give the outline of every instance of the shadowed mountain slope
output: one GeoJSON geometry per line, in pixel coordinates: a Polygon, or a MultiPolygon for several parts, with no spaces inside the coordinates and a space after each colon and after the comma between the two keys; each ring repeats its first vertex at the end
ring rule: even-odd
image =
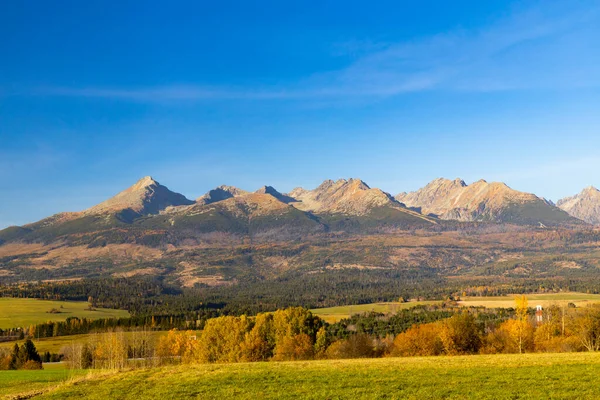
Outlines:
{"type": "Polygon", "coordinates": [[[249,193],[245,191],[232,186],[223,185],[211,190],[204,195],[198,198],[196,201],[197,204],[209,204],[224,200],[238,196],[240,196],[249,193]]]}

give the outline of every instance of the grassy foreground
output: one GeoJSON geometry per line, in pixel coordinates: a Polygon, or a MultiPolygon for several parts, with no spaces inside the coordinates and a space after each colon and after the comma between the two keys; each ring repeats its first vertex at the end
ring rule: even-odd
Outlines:
{"type": "Polygon", "coordinates": [[[43,323],[49,321],[63,321],[70,317],[74,317],[94,319],[128,317],[129,313],[125,310],[119,310],[98,308],[93,311],[87,310],[88,306],[88,302],[58,301],[44,300],[25,298],[3,298],[0,298],[0,328],[29,327],[29,325],[43,323]],[[52,309],[57,309],[61,313],[47,313],[52,309]]]}
{"type": "Polygon", "coordinates": [[[0,371],[0,397],[5,398],[9,398],[13,395],[27,393],[34,393],[63,383],[69,380],[86,374],[86,371],[71,371],[66,369],[62,363],[44,364],[44,370],[38,371],[0,371]]]}
{"type": "Polygon", "coordinates": [[[39,398],[50,399],[170,399],[191,398],[214,399],[356,399],[439,399],[591,399],[598,398],[600,383],[600,354],[588,353],[557,354],[496,355],[480,356],[369,359],[298,362],[177,366],[117,373],[107,376],[86,378],[78,383],[67,383],[44,394],[39,398]]]}

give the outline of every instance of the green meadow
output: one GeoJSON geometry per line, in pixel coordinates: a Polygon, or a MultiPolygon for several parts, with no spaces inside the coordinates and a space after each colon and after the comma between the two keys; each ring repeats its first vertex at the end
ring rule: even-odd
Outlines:
{"type": "MultiPolygon", "coordinates": [[[[440,357],[365,359],[344,360],[187,365],[93,375],[72,379],[57,387],[56,381],[47,383],[48,390],[39,399],[180,399],[185,398],[214,399],[441,399],[596,399],[600,394],[600,353],[574,353],[546,354],[487,355],[440,357]]],[[[16,371],[10,377],[24,382],[36,380],[36,372],[16,371]]]]}
{"type": "MultiPolygon", "coordinates": [[[[443,301],[411,301],[407,302],[385,302],[312,309],[311,312],[328,322],[333,323],[356,314],[374,311],[384,313],[394,313],[401,309],[410,308],[419,305],[426,305],[441,304],[443,301]]],[[[532,294],[526,294],[528,299],[530,308],[539,305],[546,307],[551,304],[572,303],[579,307],[595,303],[600,303],[600,294],[592,294],[573,292],[566,292],[562,293],[532,294]]],[[[458,303],[462,306],[481,306],[489,308],[509,308],[515,306],[515,295],[506,295],[508,296],[480,297],[462,297],[458,303]]]]}
{"type": "Polygon", "coordinates": [[[54,364],[44,364],[44,370],[35,370],[29,371],[25,370],[13,371],[0,371],[0,397],[9,398],[14,395],[20,394],[35,393],[69,381],[88,373],[85,371],[73,371],[66,369],[64,364],[60,363],[54,364]]]}
{"type": "Polygon", "coordinates": [[[94,319],[128,317],[129,313],[125,310],[121,310],[97,308],[92,311],[87,309],[89,305],[87,302],[61,301],[44,300],[25,298],[8,298],[4,297],[0,299],[0,328],[4,329],[18,327],[27,327],[33,324],[43,323],[49,321],[63,321],[70,317],[74,317],[94,319]],[[54,309],[60,312],[51,314],[49,311],[54,309]]]}
{"type": "MultiPolygon", "coordinates": [[[[600,294],[593,294],[573,292],[566,292],[562,293],[527,294],[526,295],[530,308],[539,305],[546,307],[551,304],[572,303],[579,307],[585,306],[589,304],[600,303],[600,294]]],[[[461,298],[460,305],[467,306],[483,306],[489,308],[506,308],[515,306],[515,295],[509,296],[481,297],[467,297],[461,298]]]]}
{"type": "Polygon", "coordinates": [[[311,312],[329,323],[334,323],[342,319],[350,317],[351,315],[374,311],[374,312],[389,313],[395,313],[400,310],[422,305],[442,304],[442,301],[411,301],[409,302],[387,302],[353,305],[322,308],[312,309],[311,312]]]}

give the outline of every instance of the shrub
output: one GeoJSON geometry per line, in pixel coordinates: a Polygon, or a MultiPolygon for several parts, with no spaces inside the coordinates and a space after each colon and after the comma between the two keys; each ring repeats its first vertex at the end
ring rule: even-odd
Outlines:
{"type": "Polygon", "coordinates": [[[32,360],[27,360],[21,367],[21,369],[26,370],[41,370],[42,368],[42,364],[41,360],[40,362],[32,360]]]}
{"type": "Polygon", "coordinates": [[[346,339],[336,341],[327,349],[326,354],[327,358],[334,359],[361,358],[370,358],[375,356],[375,353],[373,343],[373,339],[369,336],[365,334],[355,334],[346,339]]]}
{"type": "Polygon", "coordinates": [[[440,323],[427,323],[429,324],[414,325],[405,332],[400,334],[395,338],[392,350],[390,355],[395,356],[427,356],[443,354],[444,346],[440,336],[440,323]]]}
{"type": "Polygon", "coordinates": [[[454,355],[461,354],[473,354],[479,352],[481,345],[481,339],[477,325],[473,316],[467,313],[461,313],[455,315],[441,323],[440,336],[446,354],[454,355]]]}
{"type": "Polygon", "coordinates": [[[294,336],[283,336],[277,343],[275,355],[273,359],[277,361],[282,361],[305,360],[313,358],[314,354],[314,347],[311,338],[306,334],[302,333],[294,336]]]}

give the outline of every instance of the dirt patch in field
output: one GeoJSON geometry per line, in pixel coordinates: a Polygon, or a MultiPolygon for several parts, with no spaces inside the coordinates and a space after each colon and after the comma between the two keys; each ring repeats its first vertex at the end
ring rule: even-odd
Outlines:
{"type": "Polygon", "coordinates": [[[561,262],[556,262],[555,265],[561,268],[572,269],[580,269],[582,268],[581,265],[580,265],[573,261],[565,261],[561,262]]]}
{"type": "Polygon", "coordinates": [[[336,263],[332,265],[334,266],[327,266],[326,269],[331,270],[355,269],[362,270],[378,270],[387,269],[383,267],[369,265],[353,264],[346,264],[336,263]]]}
{"type": "Polygon", "coordinates": [[[225,286],[233,284],[235,282],[224,280],[223,275],[209,275],[201,276],[202,272],[202,266],[186,261],[183,261],[178,264],[184,269],[178,272],[179,277],[178,280],[183,287],[192,287],[196,284],[205,284],[209,286],[225,286]]]}
{"type": "Polygon", "coordinates": [[[24,265],[21,267],[25,269],[38,270],[46,269],[49,270],[55,270],[60,268],[59,266],[48,264],[31,264],[29,265],[24,265]]]}
{"type": "Polygon", "coordinates": [[[210,286],[228,286],[233,284],[235,282],[229,281],[224,281],[222,275],[214,275],[210,276],[204,276],[200,277],[192,276],[186,276],[179,278],[179,282],[185,287],[192,287],[197,284],[204,284],[210,286]]]}
{"type": "Polygon", "coordinates": [[[127,278],[135,276],[154,275],[159,275],[162,271],[158,268],[149,267],[147,268],[142,268],[131,270],[130,271],[113,273],[112,276],[117,277],[123,277],[127,278]]]}
{"type": "Polygon", "coordinates": [[[288,258],[281,256],[271,256],[269,257],[265,257],[262,261],[267,266],[280,272],[286,271],[290,269],[290,265],[289,258],[288,258]]]}
{"type": "Polygon", "coordinates": [[[42,282],[50,283],[57,282],[65,282],[80,281],[84,278],[80,277],[77,277],[73,278],[66,278],[54,279],[50,279],[42,280],[42,282]]]}
{"type": "Polygon", "coordinates": [[[404,248],[397,248],[393,249],[392,253],[388,257],[388,261],[395,265],[417,266],[421,264],[423,259],[430,255],[427,250],[419,248],[410,248],[406,247],[404,248]]]}

